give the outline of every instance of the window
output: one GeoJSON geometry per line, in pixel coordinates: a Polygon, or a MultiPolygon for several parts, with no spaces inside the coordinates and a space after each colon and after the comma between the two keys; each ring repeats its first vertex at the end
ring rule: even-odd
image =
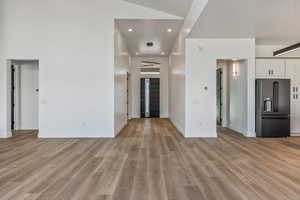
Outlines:
{"type": "Polygon", "coordinates": [[[141,68],[140,74],[143,75],[159,75],[160,73],[160,68],[141,68]]]}

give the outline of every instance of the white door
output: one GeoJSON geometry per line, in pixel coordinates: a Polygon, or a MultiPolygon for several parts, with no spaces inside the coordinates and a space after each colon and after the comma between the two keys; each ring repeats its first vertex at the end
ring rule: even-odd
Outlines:
{"type": "Polygon", "coordinates": [[[294,67],[294,78],[293,76],[294,87],[291,91],[293,95],[295,94],[293,106],[294,123],[294,128],[293,126],[292,132],[299,134],[300,132],[300,60],[292,60],[289,62],[293,63],[294,67]]]}
{"type": "Polygon", "coordinates": [[[295,94],[293,90],[295,90],[295,81],[294,83],[295,75],[295,67],[293,62],[289,62],[293,60],[287,60],[286,63],[286,77],[290,78],[291,80],[291,87],[290,89],[291,93],[290,97],[291,101],[291,132],[293,133],[295,129],[296,124],[295,123],[295,117],[296,103],[297,103],[295,98],[295,94]]]}
{"type": "Polygon", "coordinates": [[[38,129],[38,98],[38,87],[39,89],[38,82],[38,63],[36,62],[31,62],[27,61],[29,62],[22,62],[20,69],[20,116],[21,114],[20,121],[20,129],[24,130],[33,129],[38,129]]]}
{"type": "Polygon", "coordinates": [[[286,71],[287,77],[291,78],[291,132],[294,133],[300,134],[300,60],[288,59],[286,61],[286,71]]]}

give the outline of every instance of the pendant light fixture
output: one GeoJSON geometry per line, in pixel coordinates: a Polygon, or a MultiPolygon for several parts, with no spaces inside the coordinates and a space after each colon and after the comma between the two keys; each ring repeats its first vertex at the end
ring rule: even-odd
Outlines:
{"type": "Polygon", "coordinates": [[[298,49],[300,49],[300,43],[299,43],[292,45],[288,47],[278,50],[274,52],[273,51],[273,56],[278,56],[294,51],[298,49]]]}

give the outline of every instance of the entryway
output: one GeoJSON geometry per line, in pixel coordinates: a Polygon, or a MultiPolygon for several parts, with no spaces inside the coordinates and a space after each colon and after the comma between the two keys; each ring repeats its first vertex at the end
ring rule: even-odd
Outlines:
{"type": "Polygon", "coordinates": [[[160,79],[158,78],[141,78],[141,117],[144,118],[150,117],[151,118],[159,118],[160,116],[160,79]]]}
{"type": "Polygon", "coordinates": [[[34,135],[36,136],[38,131],[39,125],[39,87],[39,64],[37,60],[11,60],[10,63],[11,80],[10,83],[11,95],[10,99],[11,117],[11,128],[13,136],[28,134],[34,135]]]}

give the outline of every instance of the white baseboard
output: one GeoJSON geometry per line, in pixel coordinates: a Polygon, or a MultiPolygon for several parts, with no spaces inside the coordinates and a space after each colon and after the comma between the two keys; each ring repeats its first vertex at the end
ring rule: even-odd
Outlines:
{"type": "Polygon", "coordinates": [[[184,127],[183,129],[179,124],[181,123],[176,122],[176,120],[171,119],[173,118],[169,118],[170,121],[176,128],[183,137],[185,137],[184,131],[184,127]]]}
{"type": "Polygon", "coordinates": [[[211,132],[206,133],[202,134],[204,133],[201,134],[205,136],[191,136],[187,135],[186,138],[217,138],[218,136],[217,137],[217,132],[214,132],[212,136],[211,132]]]}
{"type": "Polygon", "coordinates": [[[247,137],[256,137],[256,132],[248,131],[247,132],[247,137]]]}
{"type": "Polygon", "coordinates": [[[300,136],[300,132],[291,132],[291,135],[292,137],[295,136],[299,137],[300,136]]]}
{"type": "Polygon", "coordinates": [[[228,128],[241,134],[241,135],[248,136],[245,134],[248,134],[247,131],[246,132],[243,128],[236,126],[234,126],[230,124],[228,128]]]}
{"type": "Polygon", "coordinates": [[[163,114],[159,116],[161,117],[159,118],[169,118],[169,116],[165,114],[163,114]]]}
{"type": "Polygon", "coordinates": [[[0,138],[3,139],[11,138],[12,136],[12,131],[10,130],[6,131],[3,132],[7,134],[5,135],[0,135],[0,138]]]}

